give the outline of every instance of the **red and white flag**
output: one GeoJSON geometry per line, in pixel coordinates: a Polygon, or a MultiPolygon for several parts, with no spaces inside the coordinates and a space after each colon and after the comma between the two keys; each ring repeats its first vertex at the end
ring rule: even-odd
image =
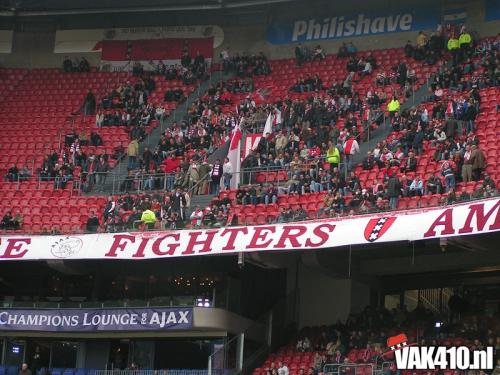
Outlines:
{"type": "Polygon", "coordinates": [[[453,101],[449,100],[447,105],[446,112],[447,115],[452,116],[454,113],[453,105],[453,101]]]}
{"type": "Polygon", "coordinates": [[[270,112],[267,118],[263,132],[263,135],[270,134],[272,133],[273,119],[272,113],[270,112]]]}
{"type": "Polygon", "coordinates": [[[243,119],[241,119],[239,124],[237,124],[233,130],[231,138],[229,150],[228,154],[228,158],[232,167],[232,171],[233,175],[231,179],[230,185],[231,189],[237,189],[239,184],[240,177],[241,161],[241,141],[242,137],[241,126],[243,119]]]}
{"type": "Polygon", "coordinates": [[[264,135],[273,133],[273,127],[282,123],[282,115],[280,110],[276,108],[270,112],[267,118],[263,132],[263,137],[264,135]]]}

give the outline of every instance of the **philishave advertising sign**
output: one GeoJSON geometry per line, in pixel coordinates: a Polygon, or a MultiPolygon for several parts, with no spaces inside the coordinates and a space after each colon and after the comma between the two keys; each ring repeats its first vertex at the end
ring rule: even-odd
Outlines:
{"type": "Polygon", "coordinates": [[[323,15],[292,19],[288,18],[276,18],[269,26],[267,36],[268,41],[273,44],[283,44],[334,39],[339,39],[381,34],[414,31],[435,28],[440,20],[440,13],[438,9],[431,9],[427,7],[422,9],[400,10],[388,10],[375,13],[339,14],[334,11],[324,13],[323,15]]]}

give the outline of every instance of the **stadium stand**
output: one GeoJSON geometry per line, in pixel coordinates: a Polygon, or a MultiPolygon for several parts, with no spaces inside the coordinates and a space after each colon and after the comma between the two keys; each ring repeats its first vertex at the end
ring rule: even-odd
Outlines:
{"type": "MultiPolygon", "coordinates": [[[[389,337],[404,333],[408,340],[408,344],[439,346],[466,346],[472,350],[480,349],[488,345],[499,348],[500,342],[500,334],[498,330],[498,322],[497,318],[478,315],[466,316],[460,319],[456,319],[444,330],[437,330],[435,324],[440,319],[433,312],[421,306],[410,312],[404,306],[392,310],[367,308],[358,314],[351,314],[346,322],[327,326],[303,328],[292,342],[268,356],[261,367],[254,369],[253,375],[266,375],[278,373],[286,366],[286,370],[291,375],[325,373],[342,374],[359,373],[370,375],[380,372],[393,375],[397,371],[394,365],[394,354],[387,345],[389,337]],[[481,331],[489,332],[485,335],[477,335],[481,331]]],[[[445,370],[443,374],[452,374],[453,370],[445,370]]],[[[438,373],[438,370],[429,371],[425,373],[438,373]]],[[[403,370],[403,375],[412,372],[403,370]]]]}
{"type": "MultiPolygon", "coordinates": [[[[16,207],[17,215],[22,215],[23,219],[19,229],[26,229],[35,233],[66,233],[82,231],[82,227],[91,211],[101,213],[106,200],[96,197],[77,196],[92,183],[99,182],[123,155],[130,139],[137,138],[141,140],[157,126],[162,118],[167,116],[178,106],[178,101],[164,102],[164,93],[170,90],[179,90],[188,95],[196,89],[196,83],[186,83],[175,76],[165,80],[162,75],[145,76],[144,79],[124,72],[111,73],[94,71],[67,73],[56,69],[10,70],[1,71],[5,82],[1,110],[9,115],[3,117],[4,136],[0,144],[5,153],[0,165],[4,180],[1,184],[3,198],[14,198],[9,207],[16,207]],[[150,94],[150,104],[132,103],[127,91],[141,93],[145,87],[150,94]],[[125,113],[129,115],[128,121],[119,123],[111,120],[98,124],[95,116],[108,116],[112,114],[121,117],[125,113]],[[69,205],[60,212],[58,198],[71,198],[63,203],[69,205]],[[34,130],[29,119],[36,120],[40,127],[34,130]],[[95,177],[92,172],[100,172],[95,177]]],[[[5,217],[3,227],[10,229],[9,218],[5,217]]]]}
{"type": "MultiPolygon", "coordinates": [[[[187,215],[194,210],[207,217],[194,225],[260,224],[383,211],[389,209],[413,209],[496,195],[498,180],[495,142],[485,140],[497,133],[496,81],[485,73],[492,68],[482,52],[488,50],[494,61],[498,52],[497,39],[484,39],[461,61],[450,67],[442,50],[430,45],[359,52],[327,54],[318,46],[314,51],[299,48],[295,59],[269,60],[262,54],[255,56],[226,54],[221,67],[235,71],[237,77],[213,86],[193,104],[183,122],[165,131],[155,149],[129,158],[129,176],[118,185],[122,193],[180,188],[183,195],[219,193],[210,206],[178,212],[182,220],[170,217],[179,226],[190,225],[187,215]],[[219,192],[220,175],[211,183],[214,163],[208,164],[205,158],[221,146],[241,116],[246,132],[260,132],[270,113],[273,120],[273,134],[264,138],[243,162],[242,186],[237,190],[219,192]],[[372,150],[362,163],[353,166],[350,161],[372,132],[385,122],[386,115],[393,131],[372,150]],[[422,103],[400,112],[399,106],[425,84],[432,90],[422,103]],[[398,99],[397,110],[391,115],[391,97],[398,99]],[[465,154],[472,168],[463,167],[465,154]]],[[[34,117],[48,128],[35,133],[32,141],[9,144],[9,153],[2,166],[6,172],[2,188],[5,197],[14,198],[14,202],[5,202],[4,213],[20,203],[18,214],[23,217],[22,229],[36,232],[84,230],[91,212],[97,214],[99,222],[108,230],[104,198],[74,197],[104,182],[104,176],[129,149],[128,139],[142,139],[196,87],[180,79],[162,79],[173,70],[158,66],[154,75],[146,76],[144,81],[131,73],[67,73],[56,70],[38,70],[7,73],[13,92],[3,105],[20,108],[3,121],[17,126],[8,132],[10,138],[16,138],[28,124],[18,114],[26,100],[38,102],[33,108],[34,117]],[[41,216],[28,217],[30,198],[39,197],[68,199],[68,212],[79,212],[79,218],[59,213],[51,200],[38,202],[41,216]],[[126,91],[141,92],[141,84],[151,93],[144,111],[129,107],[126,91]],[[69,167],[59,174],[38,172],[38,181],[30,178],[35,166],[61,162],[69,167]],[[82,99],[88,90],[93,90],[98,103],[97,117],[86,116],[82,99]],[[89,133],[97,134],[99,146],[85,145],[89,133]],[[88,173],[88,160],[81,161],[80,153],[88,154],[92,172],[88,173]],[[17,173],[13,164],[26,166],[17,173]],[[67,100],[58,99],[67,92],[67,100]]],[[[162,203],[156,209],[158,225],[169,226],[166,212],[171,212],[170,193],[148,198],[162,203]]],[[[128,207],[116,219],[119,228],[135,213],[128,207]]],[[[115,206],[120,207],[120,197],[114,195],[115,206]]],[[[224,172],[224,163],[220,160],[217,169],[224,172]]]]}
{"type": "Polygon", "coordinates": [[[496,248],[500,234],[499,161],[500,35],[480,39],[500,23],[497,0],[409,2],[345,3],[334,0],[238,0],[106,1],[47,2],[19,0],[1,3],[0,16],[13,26],[11,33],[0,30],[0,59],[5,66],[30,66],[26,69],[0,68],[0,324],[0,375],[500,375],[500,256],[496,248]],[[396,365],[396,348],[408,345],[417,349],[467,347],[493,357],[497,367],[486,369],[407,369],[396,365]],[[42,42],[22,65],[19,46],[42,42]],[[62,53],[86,55],[73,61],[67,56],[59,68],[62,53]],[[468,18],[479,34],[461,23],[468,18]]]}
{"type": "MultiPolygon", "coordinates": [[[[380,142],[344,181],[338,170],[333,176],[328,174],[329,164],[318,160],[318,155],[325,155],[325,145],[318,149],[309,146],[302,133],[298,134],[296,147],[281,135],[264,143],[266,150],[274,150],[283,137],[287,148],[290,144],[297,149],[291,149],[284,161],[277,153],[267,158],[268,152],[261,152],[252,166],[262,166],[254,169],[254,185],[220,195],[221,200],[227,193],[234,206],[233,213],[238,219],[239,224],[262,224],[272,221],[283,222],[328,215],[352,214],[356,212],[375,212],[388,209],[407,209],[434,206],[496,195],[498,180],[495,141],[484,142],[486,138],[499,136],[495,130],[498,113],[494,101],[498,94],[494,76],[483,74],[488,61],[479,51],[486,48],[494,51],[495,40],[484,40],[479,43],[478,52],[462,64],[451,68],[442,66],[430,82],[430,88],[436,89],[440,82],[447,82],[439,89],[447,91],[439,97],[431,96],[429,101],[393,117],[390,121],[393,131],[386,140],[380,142]],[[402,191],[396,193],[393,200],[389,199],[387,184],[393,174],[397,174],[396,182],[402,191]],[[463,178],[464,153],[467,149],[467,164],[477,172],[463,178]],[[445,176],[448,158],[452,169],[453,181],[445,176]],[[469,74],[473,68],[478,68],[473,75],[469,74]],[[285,188],[276,186],[285,181],[285,188]],[[422,129],[415,135],[419,123],[422,129]],[[292,161],[290,155],[299,152],[292,161]],[[444,139],[438,139],[442,132],[444,139]],[[458,121],[463,125],[459,130],[458,121]],[[478,123],[475,127],[467,124],[478,123]],[[270,188],[262,187],[263,182],[270,188]],[[471,160],[471,150],[474,154],[471,160]]],[[[340,148],[346,145],[345,138],[338,142],[340,148]]],[[[220,91],[215,93],[215,100],[220,100],[220,91]]]]}

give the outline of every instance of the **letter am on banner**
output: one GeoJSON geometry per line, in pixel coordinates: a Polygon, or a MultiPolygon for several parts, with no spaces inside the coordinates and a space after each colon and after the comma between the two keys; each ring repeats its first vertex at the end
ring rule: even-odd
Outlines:
{"type": "Polygon", "coordinates": [[[479,234],[500,231],[500,198],[493,198],[445,207],[351,217],[259,226],[232,227],[213,229],[123,233],[112,233],[58,236],[0,236],[0,261],[19,260],[76,259],[146,259],[209,255],[222,255],[242,252],[295,251],[333,248],[353,244],[369,244],[375,242],[411,241],[445,237],[479,234]]]}

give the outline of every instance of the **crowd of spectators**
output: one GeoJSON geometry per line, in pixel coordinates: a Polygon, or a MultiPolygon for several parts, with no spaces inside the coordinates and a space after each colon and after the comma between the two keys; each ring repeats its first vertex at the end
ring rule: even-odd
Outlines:
{"type": "Polygon", "coordinates": [[[299,66],[308,61],[324,60],[326,56],[325,53],[320,45],[318,45],[312,49],[299,43],[295,48],[294,52],[297,65],[299,66]]]}
{"type": "Polygon", "coordinates": [[[17,168],[19,167],[15,164],[7,170],[7,172],[4,177],[4,181],[15,182],[28,180],[31,176],[31,171],[26,164],[22,169],[17,168]]]}
{"type": "Polygon", "coordinates": [[[261,52],[255,55],[255,54],[250,55],[245,53],[241,54],[237,53],[235,55],[231,55],[229,48],[226,48],[221,51],[220,55],[222,67],[224,71],[234,71],[239,78],[247,78],[262,75],[268,75],[272,72],[267,57],[261,52]]]}
{"type": "MultiPolygon", "coordinates": [[[[483,350],[487,345],[493,348],[495,368],[489,370],[489,374],[498,374],[500,370],[500,333],[497,319],[477,313],[473,315],[469,313],[453,317],[453,311],[448,318],[435,313],[420,304],[410,312],[404,304],[392,309],[368,307],[358,314],[351,314],[344,323],[339,321],[332,325],[320,327],[307,327],[301,330],[294,341],[286,350],[287,356],[292,356],[296,353],[313,353],[310,369],[302,365],[293,367],[293,373],[315,375],[328,372],[327,366],[345,365],[341,373],[350,373],[349,365],[361,365],[366,364],[380,366],[385,363],[382,374],[391,375],[400,373],[394,366],[387,366],[388,362],[394,361],[394,356],[386,345],[388,337],[403,332],[407,334],[409,343],[416,343],[423,346],[449,346],[456,341],[474,350],[483,350]],[[438,328],[435,322],[440,322],[438,328]]],[[[290,364],[283,361],[272,362],[273,356],[263,369],[266,375],[274,374],[285,375],[291,373],[290,364]]],[[[428,373],[444,374],[442,370],[428,373]]],[[[453,295],[451,301],[457,295],[453,295]]]]}
{"type": "Polygon", "coordinates": [[[141,126],[147,126],[153,118],[155,111],[154,106],[147,101],[150,93],[154,91],[156,87],[155,80],[146,74],[134,83],[128,80],[117,87],[112,89],[107,95],[102,98],[101,106],[96,115],[96,126],[99,127],[110,125],[141,126]]]}
{"type": "MultiPolygon", "coordinates": [[[[135,175],[136,185],[142,173],[153,171],[170,173],[166,181],[159,177],[145,186],[191,189],[196,193],[216,192],[210,179],[200,184],[203,175],[209,175],[213,165],[204,158],[227,140],[232,127],[244,117],[243,126],[250,131],[260,131],[269,113],[280,116],[281,121],[274,124],[276,132],[264,135],[257,148],[245,159],[243,167],[271,170],[289,169],[285,184],[269,185],[255,184],[251,177],[242,176],[245,183],[237,192],[234,204],[274,204],[281,194],[305,194],[311,192],[327,192],[319,216],[378,211],[397,207],[398,198],[429,194],[449,193],[441,199],[443,204],[459,200],[473,199],[496,194],[495,182],[483,173],[485,168],[484,154],[477,146],[477,138],[472,134],[473,122],[467,121],[463,114],[479,108],[479,97],[477,89],[473,87],[463,98],[453,99],[453,115],[441,109],[443,100],[433,100],[436,106],[430,115],[424,105],[400,112],[399,102],[391,115],[391,123],[397,136],[389,142],[381,142],[364,160],[363,169],[370,170],[377,166],[385,175],[363,187],[355,173],[346,173],[342,166],[345,162],[348,172],[353,167],[347,162],[359,149],[358,119],[353,113],[361,110],[361,122],[371,124],[374,118],[381,121],[383,116],[380,106],[387,98],[380,99],[377,92],[367,94],[364,104],[359,98],[344,100],[344,84],[334,83],[324,96],[317,94],[304,101],[287,99],[275,103],[258,105],[251,95],[236,103],[232,94],[244,92],[252,94],[253,84],[250,77],[241,78],[218,84],[210,88],[204,96],[191,107],[187,119],[166,131],[157,148],[142,156],[140,173],[135,175]],[[426,141],[435,149],[434,160],[441,163],[440,172],[426,177],[414,174],[426,141]],[[484,183],[472,194],[462,191],[458,194],[454,191],[457,182],[483,179],[484,183]],[[339,115],[346,117],[342,131],[335,125],[339,115]],[[222,112],[221,106],[235,105],[238,111],[222,112]],[[459,127],[462,123],[471,130],[462,133],[459,127]]],[[[387,84],[393,81],[404,85],[413,82],[414,75],[402,64],[394,67],[394,73],[378,84],[387,84]]],[[[275,220],[281,222],[305,219],[307,215],[303,208],[296,209],[281,209],[275,220]]],[[[348,60],[356,72],[365,70],[366,65],[377,67],[368,54],[365,58],[348,60]]],[[[461,64],[453,68],[440,70],[436,80],[443,80],[453,72],[464,68],[461,64]]],[[[323,89],[317,82],[304,82],[305,91],[323,89]]],[[[387,104],[390,113],[390,103],[398,99],[393,97],[387,104]]],[[[345,55],[354,58],[356,52],[345,55]]]]}
{"type": "Polygon", "coordinates": [[[23,224],[23,218],[21,213],[19,209],[16,209],[16,211],[15,215],[12,215],[12,211],[11,210],[7,211],[0,222],[0,229],[10,230],[14,230],[21,229],[23,224]]]}
{"type": "Polygon", "coordinates": [[[64,72],[90,72],[90,66],[89,62],[84,58],[86,57],[81,57],[80,59],[76,59],[72,60],[69,56],[65,56],[62,67],[64,72]]]}
{"type": "Polygon", "coordinates": [[[182,59],[181,64],[175,64],[168,66],[162,61],[158,61],[154,67],[153,73],[154,75],[163,76],[165,80],[169,81],[178,80],[182,81],[184,85],[190,85],[196,83],[197,80],[205,80],[207,77],[207,65],[204,58],[199,52],[193,60],[189,54],[184,53],[182,59]]]}
{"type": "MultiPolygon", "coordinates": [[[[293,99],[287,97],[268,104],[264,92],[255,89],[252,76],[270,74],[270,66],[265,54],[230,56],[228,48],[221,52],[223,68],[237,71],[238,78],[215,84],[189,108],[187,117],[164,131],[156,147],[139,152],[139,144],[146,135],[145,128],[154,120],[160,120],[166,111],[162,106],[149,104],[148,97],[155,88],[154,73],[169,79],[203,79],[207,68],[204,58],[199,53],[193,60],[185,49],[180,66],[167,66],[161,61],[156,64],[154,72],[148,74],[139,63],[134,65],[135,82],[128,81],[113,89],[103,98],[97,112],[94,94],[89,92],[81,109],[86,114],[96,113],[97,127],[115,125],[126,126],[130,135],[130,144],[117,147],[112,155],[86,155],[81,148],[86,145],[99,146],[103,141],[97,133],[68,133],[63,151],[49,154],[37,174],[41,180],[53,180],[55,188],[64,188],[72,179],[76,166],[81,170],[82,189],[89,192],[95,185],[104,186],[109,168],[109,158],[128,156],[128,176],[120,185],[120,191],[148,190],[187,191],[194,194],[217,193],[229,187],[232,171],[229,161],[209,160],[208,156],[228,140],[232,129],[240,122],[247,131],[259,133],[270,114],[274,120],[272,134],[265,134],[257,146],[243,162],[243,167],[255,170],[288,170],[283,184],[260,184],[250,175],[243,175],[244,186],[240,187],[232,204],[276,204],[279,195],[298,195],[326,192],[318,217],[393,209],[397,208],[398,198],[447,193],[442,199],[444,203],[495,195],[497,191],[494,181],[484,172],[486,166],[485,157],[473,132],[480,103],[479,89],[498,85],[498,39],[477,44],[465,37],[452,67],[442,66],[430,82],[428,103],[401,112],[398,92],[391,98],[377,87],[397,83],[407,95],[409,89],[416,81],[415,71],[401,62],[389,72],[379,71],[377,62],[371,53],[360,55],[352,43],[341,46],[338,56],[346,59],[347,75],[344,80],[334,80],[331,85],[325,85],[319,76],[299,76],[291,91],[311,93],[307,98],[293,99]],[[382,169],[383,176],[363,186],[353,169],[352,159],[359,151],[358,141],[363,141],[368,129],[372,129],[384,122],[384,105],[396,136],[379,143],[362,162],[363,170],[382,169]],[[418,162],[428,145],[434,152],[431,159],[440,163],[439,172],[426,176],[416,174],[418,162]],[[355,81],[373,74],[374,86],[362,97],[352,88],[355,81]],[[478,181],[484,178],[483,184],[474,192],[454,191],[458,182],[478,181]],[[234,106],[234,111],[223,110],[223,106],[234,106]],[[243,100],[236,99],[242,93],[248,94],[243,100]]],[[[428,38],[423,32],[419,33],[415,47],[409,43],[405,47],[406,56],[432,64],[442,57],[454,35],[468,35],[467,31],[441,27],[428,38]]],[[[297,64],[326,58],[320,45],[311,50],[299,44],[295,50],[297,64]]],[[[304,209],[281,209],[275,220],[281,222],[305,219],[308,215],[304,209]]],[[[28,175],[14,165],[4,178],[11,181],[28,175]]],[[[182,89],[165,92],[165,100],[181,101],[185,98],[182,89]]],[[[228,220],[227,204],[213,215],[228,220]]],[[[197,212],[197,225],[206,225],[197,212]]]]}
{"type": "Polygon", "coordinates": [[[159,192],[147,194],[133,194],[125,193],[118,196],[110,196],[101,214],[92,211],[88,218],[85,229],[89,232],[103,231],[108,232],[115,232],[137,230],[170,229],[195,228],[203,227],[208,228],[226,226],[230,213],[231,201],[226,197],[215,201],[208,207],[191,206],[191,195],[184,189],[177,187],[170,192],[159,192]]]}

